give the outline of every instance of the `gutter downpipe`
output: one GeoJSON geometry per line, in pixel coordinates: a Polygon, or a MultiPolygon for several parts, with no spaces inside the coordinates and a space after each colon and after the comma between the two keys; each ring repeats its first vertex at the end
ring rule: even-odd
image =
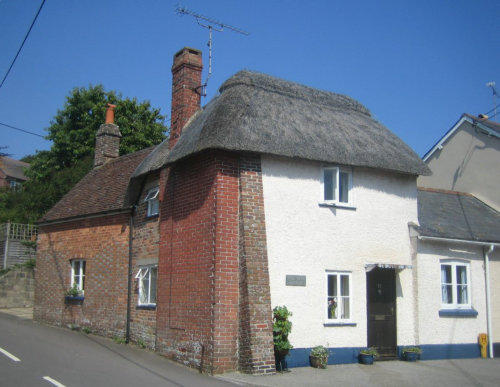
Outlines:
{"type": "Polygon", "coordinates": [[[458,239],[446,238],[434,237],[418,236],[418,240],[424,240],[441,242],[445,242],[460,243],[474,245],[485,246],[489,246],[488,250],[484,253],[485,271],[485,281],[486,303],[487,331],[488,337],[488,341],[489,357],[493,359],[494,355],[492,336],[491,310],[490,291],[489,261],[489,255],[493,252],[495,247],[500,245],[500,243],[483,242],[458,239]]]}
{"type": "Polygon", "coordinates": [[[127,298],[126,321],[126,327],[125,340],[128,344],[130,340],[130,326],[131,304],[131,295],[132,271],[131,273],[132,268],[133,236],[133,229],[134,225],[133,218],[134,214],[135,206],[133,206],[130,214],[129,223],[129,254],[128,258],[127,279],[127,298]]]}
{"type": "Polygon", "coordinates": [[[490,287],[489,264],[489,255],[493,252],[495,245],[491,244],[487,251],[484,253],[485,271],[486,293],[486,299],[487,321],[488,344],[489,348],[489,358],[493,358],[494,356],[492,332],[491,313],[490,287]]]}

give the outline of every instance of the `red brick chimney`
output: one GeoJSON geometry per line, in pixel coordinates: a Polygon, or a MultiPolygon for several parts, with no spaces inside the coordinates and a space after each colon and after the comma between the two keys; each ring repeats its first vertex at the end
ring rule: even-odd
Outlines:
{"type": "Polygon", "coordinates": [[[171,123],[169,145],[170,150],[175,145],[179,137],[184,126],[191,117],[200,107],[201,93],[202,59],[202,55],[201,50],[185,47],[174,55],[172,70],[172,96],[171,123]]]}
{"type": "Polygon", "coordinates": [[[96,141],[94,161],[94,168],[104,165],[107,162],[119,156],[119,147],[121,135],[119,128],[114,122],[114,110],[117,105],[108,104],[106,115],[105,123],[101,125],[96,135],[96,141]]]}

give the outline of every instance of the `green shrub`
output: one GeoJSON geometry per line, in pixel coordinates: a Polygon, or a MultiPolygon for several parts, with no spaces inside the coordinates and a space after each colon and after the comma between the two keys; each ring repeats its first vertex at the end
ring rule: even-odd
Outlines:
{"type": "Polygon", "coordinates": [[[278,306],[273,309],[273,336],[274,346],[275,352],[281,353],[289,350],[293,348],[288,339],[288,335],[291,333],[292,323],[287,319],[293,314],[284,306],[278,306]]]}
{"type": "Polygon", "coordinates": [[[364,349],[360,351],[361,354],[368,355],[372,355],[373,357],[377,357],[379,356],[378,351],[373,347],[369,347],[371,348],[364,349]]]}
{"type": "Polygon", "coordinates": [[[320,345],[315,347],[311,350],[310,355],[311,357],[316,359],[319,363],[319,367],[323,369],[327,367],[328,357],[329,359],[329,353],[328,349],[320,345]]]}
{"type": "Polygon", "coordinates": [[[66,293],[66,296],[71,297],[78,297],[82,296],[82,292],[78,289],[76,284],[74,284],[73,287],[69,288],[66,293]]]}
{"type": "Polygon", "coordinates": [[[411,347],[406,347],[402,349],[402,353],[414,353],[421,354],[422,352],[421,348],[419,347],[413,346],[409,346],[411,347]]]}
{"type": "Polygon", "coordinates": [[[118,336],[114,336],[113,339],[114,342],[118,344],[124,344],[126,343],[126,339],[123,337],[118,336]]]}

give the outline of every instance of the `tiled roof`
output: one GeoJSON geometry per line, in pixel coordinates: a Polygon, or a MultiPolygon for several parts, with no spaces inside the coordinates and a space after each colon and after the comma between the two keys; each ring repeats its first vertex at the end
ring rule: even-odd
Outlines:
{"type": "Polygon", "coordinates": [[[500,213],[496,211],[472,195],[464,193],[427,188],[419,188],[418,193],[418,213],[420,226],[419,230],[421,235],[426,236],[466,240],[488,242],[500,242],[500,213]]]}
{"type": "Polygon", "coordinates": [[[0,168],[6,176],[21,180],[27,180],[24,174],[24,168],[29,168],[30,164],[17,160],[4,156],[0,157],[0,168]]]}
{"type": "Polygon", "coordinates": [[[43,216],[40,222],[48,222],[63,219],[77,217],[99,213],[119,210],[127,207],[126,202],[127,189],[131,174],[143,160],[154,148],[152,147],[140,151],[120,157],[92,170],[79,182],[52,208],[43,216]]]}

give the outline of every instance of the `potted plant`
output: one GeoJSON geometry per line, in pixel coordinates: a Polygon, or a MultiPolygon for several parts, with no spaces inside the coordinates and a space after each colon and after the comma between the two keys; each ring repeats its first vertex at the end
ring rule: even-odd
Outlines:
{"type": "Polygon", "coordinates": [[[329,355],[329,351],[324,347],[320,345],[315,347],[311,350],[310,357],[310,363],[312,367],[317,368],[326,369],[329,355]]]}
{"type": "Polygon", "coordinates": [[[421,348],[414,346],[410,346],[412,347],[408,347],[401,349],[402,357],[404,360],[413,362],[417,361],[420,357],[420,355],[422,352],[421,348]]]}
{"type": "Polygon", "coordinates": [[[65,298],[66,303],[81,303],[84,299],[82,291],[78,289],[76,284],[75,284],[70,288],[68,289],[66,293],[65,298]]]}
{"type": "Polygon", "coordinates": [[[291,349],[293,348],[288,339],[288,336],[291,331],[292,323],[287,319],[293,314],[284,306],[278,306],[273,309],[273,336],[276,367],[277,371],[282,371],[287,370],[287,365],[285,359],[291,349]]]}
{"type": "Polygon", "coordinates": [[[365,349],[364,349],[360,351],[359,358],[359,362],[362,364],[369,365],[373,364],[375,358],[378,357],[378,351],[373,347],[365,349]]]}

